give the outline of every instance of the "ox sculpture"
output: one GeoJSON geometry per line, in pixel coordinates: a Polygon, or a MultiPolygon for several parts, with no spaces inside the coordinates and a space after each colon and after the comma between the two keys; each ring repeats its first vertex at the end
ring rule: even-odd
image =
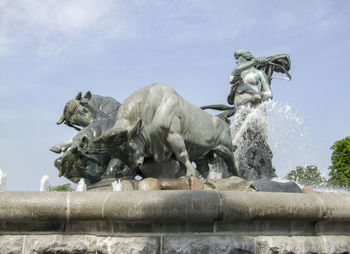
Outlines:
{"type": "Polygon", "coordinates": [[[208,158],[215,154],[222,158],[225,162],[230,172],[234,175],[238,176],[239,174],[234,162],[234,152],[235,148],[232,144],[229,125],[225,120],[210,114],[183,99],[175,90],[168,86],[160,83],[156,83],[138,90],[128,97],[120,107],[117,115],[117,119],[114,126],[95,139],[94,143],[101,144],[105,146],[112,158],[118,158],[132,170],[138,170],[145,160],[150,159],[156,162],[164,162],[173,159],[177,159],[186,169],[186,176],[193,176],[206,175],[202,168],[197,170],[192,164],[193,161],[198,165],[207,164],[208,158]]]}
{"type": "Polygon", "coordinates": [[[83,97],[80,91],[77,96],[66,103],[63,113],[57,124],[65,124],[79,131],[70,141],[60,143],[52,147],[50,151],[64,154],[55,161],[55,167],[60,171],[59,176],[64,176],[73,182],[78,182],[81,178],[85,178],[88,183],[94,183],[99,181],[103,178],[121,176],[125,174],[129,174],[127,167],[117,159],[112,159],[105,151],[103,144],[97,144],[92,147],[100,153],[90,154],[83,152],[85,146],[102,133],[113,127],[120,104],[119,102],[110,97],[106,97],[98,95],[93,95],[88,91],[83,97]]]}

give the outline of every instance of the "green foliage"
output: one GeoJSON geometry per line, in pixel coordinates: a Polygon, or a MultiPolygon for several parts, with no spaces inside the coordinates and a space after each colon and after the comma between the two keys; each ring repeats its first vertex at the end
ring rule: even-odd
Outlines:
{"type": "Polygon", "coordinates": [[[329,184],[333,186],[341,187],[350,188],[350,136],[335,142],[331,148],[333,151],[331,158],[332,165],[329,167],[330,171],[329,176],[330,176],[329,180],[329,184]]]}
{"type": "Polygon", "coordinates": [[[67,183],[67,184],[55,186],[51,186],[51,184],[48,188],[48,191],[53,192],[66,192],[71,191],[73,190],[70,184],[71,183],[67,183]]]}
{"type": "Polygon", "coordinates": [[[295,169],[289,172],[289,173],[286,177],[286,179],[294,181],[300,183],[298,184],[313,186],[318,186],[322,185],[326,183],[326,178],[322,177],[320,172],[316,166],[311,165],[305,167],[299,166],[295,169]]]}

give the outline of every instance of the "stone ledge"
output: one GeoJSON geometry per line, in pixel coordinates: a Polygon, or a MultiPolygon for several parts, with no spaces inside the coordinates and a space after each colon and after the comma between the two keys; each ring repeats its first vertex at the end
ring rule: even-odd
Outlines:
{"type": "Polygon", "coordinates": [[[295,234],[302,235],[327,234],[328,231],[349,234],[350,222],[350,195],[337,193],[305,194],[219,191],[134,191],[130,192],[75,192],[62,193],[24,192],[0,192],[0,232],[29,232],[42,231],[65,232],[108,232],[113,233],[122,232],[167,232],[170,228],[170,232],[237,232],[243,229],[248,233],[262,230],[275,232],[284,229],[280,234],[291,235],[295,234]],[[281,222],[287,223],[282,228],[281,222]]]}

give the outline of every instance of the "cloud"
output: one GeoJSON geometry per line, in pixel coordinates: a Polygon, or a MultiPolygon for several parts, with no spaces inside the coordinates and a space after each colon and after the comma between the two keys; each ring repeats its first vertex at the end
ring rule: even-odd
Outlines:
{"type": "Polygon", "coordinates": [[[0,54],[2,54],[10,49],[27,45],[28,50],[35,49],[40,55],[51,54],[60,54],[64,48],[68,46],[75,41],[84,40],[88,35],[93,39],[102,39],[115,37],[120,35],[121,31],[118,21],[117,2],[110,0],[20,0],[13,1],[11,0],[2,0],[0,6],[0,17],[1,21],[0,28],[0,54]]]}
{"type": "Polygon", "coordinates": [[[68,49],[78,45],[83,48],[88,44],[103,48],[100,43],[110,39],[163,41],[168,43],[189,42],[194,42],[202,40],[229,40],[260,35],[264,36],[278,33],[282,35],[294,34],[298,35],[298,31],[308,27],[311,35],[316,27],[321,34],[332,29],[339,23],[337,16],[345,16],[343,11],[333,15],[335,6],[331,1],[309,1],[303,4],[277,1],[272,1],[268,3],[257,1],[237,1],[188,0],[170,1],[148,0],[132,0],[126,1],[114,0],[0,0],[0,55],[9,50],[20,46],[33,50],[40,56],[58,56],[62,54],[68,49]]]}
{"type": "Polygon", "coordinates": [[[70,36],[76,36],[89,30],[102,28],[110,17],[114,8],[114,2],[109,0],[59,0],[18,0],[16,1],[4,0],[4,3],[0,7],[1,15],[7,26],[18,28],[19,26],[23,26],[27,29],[32,29],[31,32],[43,34],[45,33],[50,34],[66,34],[70,36]]]}

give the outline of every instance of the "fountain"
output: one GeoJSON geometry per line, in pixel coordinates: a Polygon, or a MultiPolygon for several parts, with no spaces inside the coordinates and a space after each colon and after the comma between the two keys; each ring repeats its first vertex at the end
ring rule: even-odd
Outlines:
{"type": "Polygon", "coordinates": [[[49,187],[49,176],[47,175],[45,175],[41,178],[40,183],[40,190],[38,191],[43,192],[47,192],[49,187]]]}
{"type": "Polygon", "coordinates": [[[0,191],[6,191],[6,175],[0,168],[0,191]]]}
{"type": "Polygon", "coordinates": [[[120,181],[122,180],[120,179],[117,180],[112,182],[112,185],[113,191],[122,191],[122,186],[120,181]]]}
{"type": "Polygon", "coordinates": [[[187,102],[171,88],[162,84],[154,84],[135,92],[121,105],[109,97],[80,93],[67,103],[58,124],[64,123],[78,131],[72,140],[55,145],[49,150],[62,155],[54,163],[60,174],[78,185],[76,192],[0,192],[0,253],[350,253],[350,195],[346,193],[291,193],[290,186],[270,180],[276,176],[272,160],[272,153],[268,142],[266,121],[272,95],[270,85],[273,72],[283,72],[290,78],[288,71],[290,64],[289,56],[284,54],[263,58],[254,58],[249,51],[242,50],[235,53],[238,65],[232,73],[230,82],[233,86],[227,101],[235,107],[214,104],[213,108],[226,110],[217,116],[213,116],[187,102]],[[235,120],[230,127],[228,119],[233,113],[235,120]],[[181,126],[190,126],[186,132],[181,132],[181,126]],[[262,191],[267,186],[270,192],[262,191]],[[155,109],[161,109],[159,115],[155,109]]]}
{"type": "Polygon", "coordinates": [[[85,180],[82,178],[81,178],[78,183],[75,191],[78,192],[85,192],[87,188],[86,183],[85,185],[85,180]]]}

